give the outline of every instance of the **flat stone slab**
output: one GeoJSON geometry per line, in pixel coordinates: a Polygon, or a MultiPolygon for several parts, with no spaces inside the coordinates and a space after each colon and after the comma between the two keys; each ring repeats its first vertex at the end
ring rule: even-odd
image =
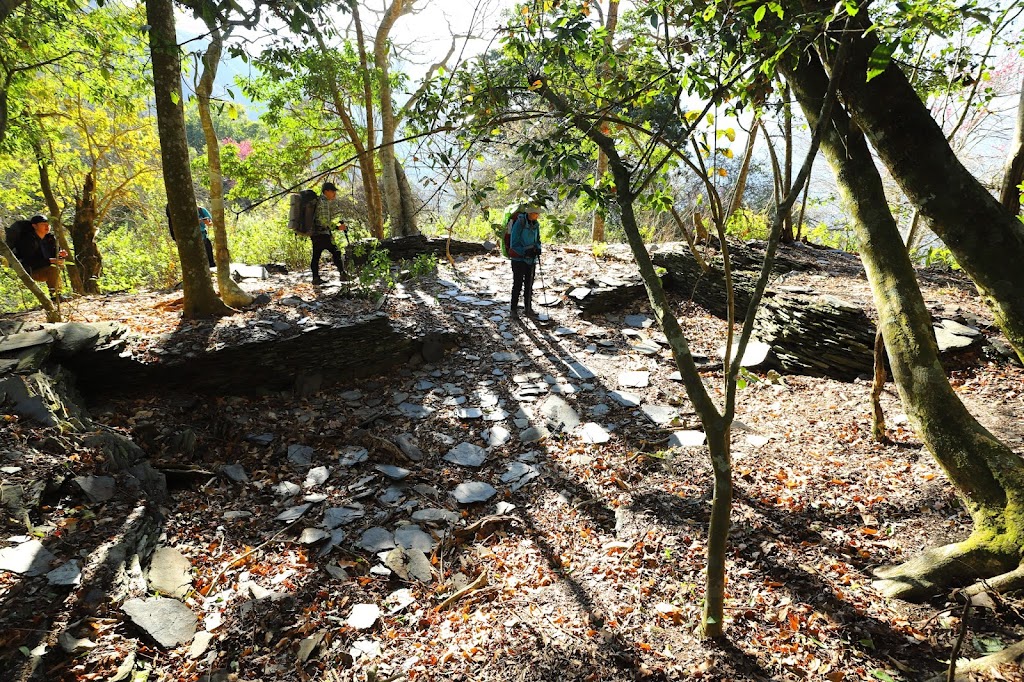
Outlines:
{"type": "Polygon", "coordinates": [[[641,412],[649,419],[656,424],[664,426],[670,423],[679,416],[678,410],[672,406],[664,405],[647,404],[641,407],[641,412]]]}
{"type": "Polygon", "coordinates": [[[641,388],[649,386],[650,372],[644,371],[623,371],[618,376],[618,382],[620,386],[628,388],[641,388]]]}
{"type": "Polygon", "coordinates": [[[91,502],[98,504],[108,501],[113,497],[115,489],[115,481],[112,477],[106,476],[79,476],[74,479],[75,482],[87,496],[91,502]]]}
{"type": "Polygon", "coordinates": [[[411,519],[416,522],[454,524],[461,520],[461,514],[444,509],[436,508],[426,508],[413,512],[411,519]]]}
{"type": "Polygon", "coordinates": [[[381,611],[378,605],[374,604],[356,604],[353,608],[346,622],[347,625],[356,629],[369,629],[374,625],[381,615],[381,611]]]}
{"type": "Polygon", "coordinates": [[[522,359],[516,352],[496,352],[492,354],[492,360],[497,363],[518,362],[522,359]]]}
{"type": "Polygon", "coordinates": [[[702,446],[706,440],[706,436],[704,432],[695,430],[685,430],[683,431],[677,431],[671,434],[668,443],[669,447],[691,447],[702,446]]]}
{"type": "Polygon", "coordinates": [[[37,576],[49,571],[51,563],[57,558],[50,551],[46,549],[40,541],[34,539],[0,550],[0,571],[6,571],[29,577],[37,576]]]}
{"type": "Polygon", "coordinates": [[[520,441],[523,443],[530,443],[537,442],[546,438],[551,435],[547,428],[543,426],[536,426],[527,428],[520,433],[520,441]]]}
{"type": "Polygon", "coordinates": [[[311,465],[314,452],[313,448],[309,446],[300,444],[293,444],[288,446],[287,454],[287,458],[289,462],[299,467],[307,467],[311,465]]]}
{"type": "Polygon", "coordinates": [[[238,464],[230,464],[222,467],[221,472],[230,480],[237,483],[244,483],[249,481],[248,475],[244,467],[238,464]]]}
{"type": "Polygon", "coordinates": [[[513,462],[508,467],[505,473],[501,476],[500,480],[504,483],[510,484],[511,492],[515,492],[529,482],[540,476],[540,472],[537,467],[523,462],[513,462]]]}
{"type": "Polygon", "coordinates": [[[567,433],[576,428],[581,422],[579,415],[572,406],[562,398],[556,395],[552,395],[545,399],[539,406],[540,414],[544,416],[549,426],[555,430],[560,430],[567,433]]]}
{"type": "Polygon", "coordinates": [[[49,584],[53,586],[76,586],[81,584],[82,570],[77,560],[72,559],[66,562],[57,568],[49,571],[46,575],[49,584]]]}
{"type": "Polygon", "coordinates": [[[445,455],[443,459],[449,462],[463,466],[474,467],[478,467],[483,464],[487,456],[487,450],[478,446],[467,442],[463,442],[453,448],[445,455]]]}
{"type": "Polygon", "coordinates": [[[410,433],[404,433],[399,435],[395,438],[395,442],[398,446],[404,455],[412,461],[421,461],[423,457],[423,453],[416,443],[414,436],[410,433]]]}
{"type": "Polygon", "coordinates": [[[338,507],[325,509],[322,525],[329,530],[340,526],[347,525],[365,517],[365,512],[362,507],[350,506],[338,507]]]}
{"type": "Polygon", "coordinates": [[[488,483],[480,481],[468,481],[460,484],[452,491],[451,495],[461,504],[468,504],[487,501],[497,494],[497,490],[488,483]]]}
{"type": "Polygon", "coordinates": [[[122,609],[129,617],[133,623],[164,648],[171,648],[191,641],[196,631],[198,621],[192,610],[176,599],[157,597],[149,599],[133,599],[124,603],[122,609]]]}
{"type": "Polygon", "coordinates": [[[35,331],[33,332],[23,332],[0,337],[0,354],[40,345],[49,345],[54,343],[54,338],[48,331],[35,331]]]}
{"type": "Polygon", "coordinates": [[[375,469],[387,477],[393,480],[400,481],[411,475],[411,470],[392,465],[385,465],[376,465],[375,469]]]}
{"type": "Polygon", "coordinates": [[[294,506],[279,514],[275,519],[286,523],[290,523],[295,521],[302,517],[311,507],[311,503],[295,506],[294,506]]]}
{"type": "Polygon", "coordinates": [[[632,393],[624,391],[612,391],[608,393],[608,397],[619,404],[625,407],[638,407],[642,402],[642,397],[632,393]]]}
{"type": "Polygon", "coordinates": [[[367,551],[374,552],[389,550],[395,547],[395,542],[393,534],[383,527],[372,527],[363,532],[358,542],[358,546],[367,551]]]}
{"type": "Polygon", "coordinates": [[[624,316],[624,324],[630,327],[637,328],[645,328],[650,326],[655,321],[647,315],[637,314],[633,314],[624,316]]]}
{"type": "Polygon", "coordinates": [[[975,337],[962,335],[954,333],[944,327],[935,326],[934,329],[939,352],[944,352],[966,348],[974,344],[977,339],[975,337]]]}
{"type": "Polygon", "coordinates": [[[499,447],[508,443],[511,438],[511,432],[503,426],[496,425],[485,431],[485,436],[487,440],[488,447],[499,447]]]}
{"type": "Polygon", "coordinates": [[[457,411],[457,417],[461,420],[468,420],[479,419],[483,417],[483,411],[479,408],[473,407],[475,408],[462,408],[457,411]]]}
{"type": "Polygon", "coordinates": [[[424,419],[434,414],[434,409],[421,405],[406,402],[400,404],[398,407],[399,411],[405,416],[414,419],[424,419]]]}
{"type": "Polygon", "coordinates": [[[411,524],[396,528],[394,535],[395,542],[406,549],[414,549],[424,552],[431,552],[436,544],[437,544],[432,535],[424,531],[417,525],[411,524]]]}
{"type": "MultiPolygon", "coordinates": [[[[752,339],[748,343],[741,361],[741,367],[753,368],[764,364],[769,358],[771,348],[768,344],[752,339]]],[[[723,345],[718,350],[719,356],[725,358],[725,346],[723,345]]],[[[734,344],[732,350],[733,357],[735,357],[738,344],[734,344]]]]}
{"type": "Polygon", "coordinates": [[[594,422],[589,422],[584,424],[581,433],[582,438],[585,442],[593,444],[602,444],[610,441],[610,435],[606,429],[600,425],[594,422]]]}
{"type": "Polygon", "coordinates": [[[402,547],[397,547],[388,553],[384,562],[387,567],[404,580],[412,579],[424,583],[432,582],[433,576],[429,560],[423,551],[416,549],[409,549],[402,547]]]}
{"type": "Polygon", "coordinates": [[[941,319],[941,326],[951,333],[961,336],[976,337],[981,335],[981,331],[972,326],[965,325],[950,319],[941,319]]]}
{"type": "Polygon", "coordinates": [[[339,456],[339,465],[343,467],[350,467],[363,462],[367,460],[368,456],[368,451],[365,447],[357,446],[347,446],[341,449],[339,456]]]}
{"type": "Polygon", "coordinates": [[[577,379],[581,381],[588,381],[596,377],[596,374],[585,365],[577,361],[572,361],[566,364],[566,374],[572,379],[577,379]]]}
{"type": "Polygon", "coordinates": [[[183,599],[192,588],[191,563],[180,551],[172,547],[159,547],[154,551],[147,577],[148,584],[151,591],[159,592],[177,599],[183,599]]]}

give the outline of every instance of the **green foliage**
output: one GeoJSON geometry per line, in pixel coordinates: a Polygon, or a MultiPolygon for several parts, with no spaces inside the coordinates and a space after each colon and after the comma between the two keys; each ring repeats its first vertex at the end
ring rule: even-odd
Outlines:
{"type": "Polygon", "coordinates": [[[392,265],[386,250],[376,248],[374,244],[368,253],[366,262],[360,269],[357,275],[357,282],[360,292],[365,295],[376,298],[382,295],[394,287],[395,281],[392,272],[392,265]]]}
{"type": "Polygon", "coordinates": [[[162,288],[172,286],[180,279],[180,267],[176,247],[169,235],[163,221],[152,220],[136,223],[127,222],[104,234],[96,241],[100,252],[105,254],[103,271],[98,283],[102,291],[136,291],[143,288],[162,288]]]}
{"type": "Polygon", "coordinates": [[[959,270],[960,266],[951,251],[946,246],[930,246],[925,249],[921,249],[916,255],[916,259],[926,267],[933,267],[946,268],[952,270],[959,270]]]}
{"type": "Polygon", "coordinates": [[[227,231],[232,260],[251,264],[281,263],[294,270],[308,268],[311,257],[311,243],[308,237],[297,235],[286,228],[282,207],[271,204],[266,211],[259,213],[243,213],[236,222],[228,218],[227,231]]]}
{"type": "Polygon", "coordinates": [[[730,218],[726,226],[726,234],[744,241],[754,239],[765,240],[769,237],[770,221],[766,215],[760,214],[746,208],[740,208],[730,218]]]}
{"type": "Polygon", "coordinates": [[[809,242],[853,253],[859,249],[859,243],[853,230],[848,226],[837,228],[831,228],[822,222],[813,228],[804,232],[809,242]]]}
{"type": "Polygon", "coordinates": [[[409,268],[412,278],[418,278],[432,275],[436,273],[438,266],[438,257],[434,254],[423,253],[416,257],[412,262],[409,268]]]}

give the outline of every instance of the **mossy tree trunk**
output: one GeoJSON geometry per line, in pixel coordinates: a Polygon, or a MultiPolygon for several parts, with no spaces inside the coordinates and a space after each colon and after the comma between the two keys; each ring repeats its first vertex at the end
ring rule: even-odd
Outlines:
{"type": "MultiPolygon", "coordinates": [[[[861,246],[861,255],[874,296],[894,380],[911,424],[952,482],[973,519],[974,531],[966,541],[928,551],[904,564],[878,571],[880,586],[887,594],[909,598],[924,598],[941,592],[949,585],[1004,572],[1019,564],[1024,536],[1024,462],[983,427],[969,413],[951,387],[941,365],[931,328],[931,318],[917,283],[916,275],[885,197],[882,182],[865,139],[843,109],[834,110],[821,144],[834,173],[848,214],[854,224],[861,246]]],[[[828,80],[820,61],[811,51],[786,68],[786,76],[811,126],[817,125],[817,114],[828,80]]]]}
{"type": "Polygon", "coordinates": [[[86,173],[79,195],[75,200],[75,212],[71,230],[74,257],[76,265],[72,266],[81,281],[82,293],[99,294],[98,280],[102,273],[102,258],[96,243],[96,214],[95,183],[92,171],[86,173]]]}
{"type": "Polygon", "coordinates": [[[973,280],[983,298],[993,312],[996,322],[1024,362],[1024,267],[1024,225],[992,195],[990,191],[969,172],[956,156],[943,133],[905,75],[894,62],[870,81],[865,78],[870,58],[878,42],[876,34],[869,30],[870,20],[864,11],[851,21],[857,37],[852,43],[850,63],[838,85],[849,113],[864,132],[893,177],[973,280]]]}
{"type": "MultiPolygon", "coordinates": [[[[40,187],[48,210],[50,214],[50,221],[59,247],[71,254],[74,259],[77,255],[77,251],[68,240],[68,230],[65,229],[61,215],[61,210],[56,198],[49,173],[48,166],[44,158],[42,147],[37,141],[33,141],[33,145],[37,160],[38,173],[40,180],[40,187]]],[[[73,266],[64,269],[73,292],[80,294],[86,293],[79,268],[73,266]]]]}
{"type": "Polygon", "coordinates": [[[194,319],[228,314],[232,311],[218,297],[212,286],[205,249],[198,223],[186,136],[181,85],[180,53],[176,41],[172,0],[146,0],[147,17],[150,27],[150,46],[164,183],[171,222],[182,268],[183,288],[183,318],[194,319]]]}

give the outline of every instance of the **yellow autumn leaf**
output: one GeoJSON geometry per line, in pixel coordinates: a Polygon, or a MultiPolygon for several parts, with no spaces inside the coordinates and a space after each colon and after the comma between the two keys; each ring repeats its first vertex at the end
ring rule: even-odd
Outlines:
{"type": "Polygon", "coordinates": [[[724,132],[725,135],[730,142],[734,142],[736,138],[736,134],[734,128],[727,128],[724,132]]]}
{"type": "Polygon", "coordinates": [[[725,148],[727,149],[721,150],[725,157],[730,159],[734,157],[733,151],[729,148],[725,148]]]}
{"type": "Polygon", "coordinates": [[[717,169],[718,175],[723,177],[727,176],[727,170],[723,168],[719,168],[717,169]]]}

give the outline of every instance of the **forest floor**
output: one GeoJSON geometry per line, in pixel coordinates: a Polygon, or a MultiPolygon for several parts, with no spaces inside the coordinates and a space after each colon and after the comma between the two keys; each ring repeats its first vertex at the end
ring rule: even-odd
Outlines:
{"type": "MultiPolygon", "coordinates": [[[[382,309],[393,317],[428,316],[459,333],[460,346],[434,365],[413,364],[349,385],[333,385],[306,399],[280,393],[250,397],[168,394],[153,386],[149,395],[110,398],[89,406],[94,418],[133,436],[155,464],[214,473],[174,479],[162,516],[161,544],[179,549],[192,566],[193,589],[184,600],[198,618],[200,638],[168,651],[141,637],[116,603],[0,572],[0,679],[13,679],[23,668],[29,632],[67,627],[90,643],[78,653],[47,655],[41,680],[109,680],[128,660],[154,680],[480,680],[923,680],[943,673],[962,624],[961,607],[944,595],[925,605],[885,599],[871,587],[871,569],[907,559],[922,548],[965,537],[970,523],[942,472],[911,431],[891,383],[883,395],[890,442],[872,441],[868,382],[762,375],[740,392],[732,440],[736,487],[728,565],[726,638],[703,642],[698,634],[712,474],[705,449],[689,440],[700,427],[644,301],[614,314],[584,320],[561,294],[577,282],[625,264],[597,263],[588,252],[552,249],[542,264],[546,321],[518,326],[507,320],[508,265],[494,256],[464,259],[389,296],[382,309]],[[188,458],[167,445],[183,429],[197,436],[188,458]],[[539,430],[544,412],[566,424],[566,432],[539,430]],[[469,489],[489,498],[462,505],[454,498],[469,489]]],[[[247,319],[366,311],[373,303],[342,296],[338,287],[315,290],[301,274],[277,277],[249,287],[272,295],[269,306],[212,323],[181,324],[179,292],[84,298],[71,304],[76,319],[122,321],[156,342],[184,343],[204,324],[243,331],[247,319]],[[289,296],[318,304],[300,313],[280,303],[289,296]]],[[[948,358],[951,383],[978,419],[1018,452],[1024,451],[1024,369],[974,352],[948,358]]],[[[34,524],[61,539],[49,549],[64,559],[100,546],[134,507],[120,490],[110,501],[92,508],[73,496],[51,501],[34,524]]],[[[1003,597],[970,618],[960,656],[973,659],[1024,638],[1022,602],[1003,597]]],[[[820,270],[787,276],[785,283],[841,296],[871,309],[867,281],[847,256],[822,250],[820,270]]],[[[716,365],[726,323],[676,297],[678,315],[694,352],[710,358],[704,380],[720,398],[723,373],[716,365]]],[[[96,468],[88,453],[47,452],[45,430],[14,420],[4,435],[37,448],[21,476],[45,476],[48,467],[85,475],[96,468]]],[[[991,318],[961,275],[922,273],[926,300],[990,322],[991,318]]],[[[1004,666],[992,679],[1024,680],[1019,669],[1004,666]]],[[[26,531],[8,520],[7,535],[26,531]]]]}

